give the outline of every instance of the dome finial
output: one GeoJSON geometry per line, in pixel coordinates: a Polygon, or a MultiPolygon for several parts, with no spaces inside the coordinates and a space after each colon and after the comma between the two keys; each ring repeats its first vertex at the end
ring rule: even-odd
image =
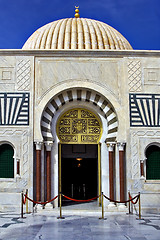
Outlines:
{"type": "Polygon", "coordinates": [[[76,10],[75,8],[75,18],[79,18],[80,17],[79,12],[79,5],[77,8],[75,5],[76,10]]]}

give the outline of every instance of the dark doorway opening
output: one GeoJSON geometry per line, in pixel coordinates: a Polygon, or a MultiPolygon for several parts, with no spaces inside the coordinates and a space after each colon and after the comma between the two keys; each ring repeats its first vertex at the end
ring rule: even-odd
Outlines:
{"type": "MultiPolygon", "coordinates": [[[[92,144],[86,145],[81,145],[63,144],[62,147],[62,157],[61,162],[62,170],[61,168],[62,174],[62,193],[67,196],[76,199],[84,200],[92,198],[97,196],[98,192],[98,145],[90,145],[92,144]]],[[[76,203],[71,201],[64,198],[62,200],[62,204],[65,205],[69,205],[74,204],[76,203]]],[[[76,202],[77,205],[80,202],[76,202]]]]}

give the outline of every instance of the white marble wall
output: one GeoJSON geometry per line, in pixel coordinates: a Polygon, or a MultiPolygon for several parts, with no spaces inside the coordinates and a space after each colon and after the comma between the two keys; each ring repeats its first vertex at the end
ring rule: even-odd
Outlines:
{"type": "MultiPolygon", "coordinates": [[[[140,159],[143,159],[144,155],[144,149],[151,141],[159,141],[159,131],[155,129],[154,137],[152,137],[152,130],[149,128],[145,130],[140,127],[136,129],[130,127],[129,104],[129,93],[153,93],[151,94],[157,93],[157,89],[160,88],[160,81],[159,77],[160,71],[159,67],[160,59],[156,57],[147,57],[131,56],[116,58],[98,58],[94,59],[94,54],[92,58],[78,58],[68,57],[56,58],[52,57],[48,58],[40,57],[36,58],[36,102],[37,108],[36,115],[41,114],[43,109],[48,101],[54,96],[65,89],[74,88],[83,86],[89,89],[95,89],[109,100],[113,106],[118,117],[118,131],[117,142],[126,142],[126,167],[127,171],[126,176],[126,192],[129,190],[135,193],[144,189],[145,184],[140,179],[140,159]]],[[[103,139],[102,142],[102,190],[109,196],[109,170],[107,165],[108,155],[103,139]]],[[[115,150],[116,164],[116,189],[115,187],[116,197],[118,200],[120,195],[119,184],[119,161],[118,150],[116,146],[115,150]]],[[[35,128],[35,136],[40,139],[42,137],[38,128],[35,128]]],[[[58,160],[57,151],[54,149],[55,161],[58,165],[58,160]]],[[[57,180],[58,174],[54,174],[56,179],[53,180],[58,184],[57,180]]],[[[72,107],[75,103],[67,105],[68,109],[72,107]]],[[[55,122],[60,113],[56,112],[55,122]]],[[[56,150],[57,148],[56,141],[54,144],[56,150]]],[[[145,196],[145,189],[142,194],[145,196]]],[[[57,141],[56,134],[54,137],[57,141]]],[[[58,187],[55,184],[55,189],[58,187]]],[[[40,117],[36,119],[39,121],[40,117]]]]}
{"type": "MultiPolygon", "coordinates": [[[[9,142],[14,146],[15,152],[15,158],[20,159],[20,177],[15,176],[13,180],[0,179],[0,202],[3,202],[3,193],[11,195],[13,200],[13,206],[17,203],[13,194],[19,194],[23,189],[28,188],[30,197],[32,197],[33,191],[33,142],[39,141],[43,141],[40,125],[42,113],[48,102],[58,93],[66,89],[80,88],[82,87],[96,91],[110,101],[118,117],[118,127],[117,142],[126,142],[126,166],[127,170],[126,179],[126,190],[130,190],[134,193],[140,191],[143,193],[142,202],[142,207],[149,208],[152,206],[159,208],[158,201],[160,181],[154,182],[150,182],[140,179],[140,162],[145,156],[145,150],[148,145],[153,142],[160,142],[160,128],[151,126],[147,127],[130,127],[129,102],[129,93],[155,94],[160,93],[160,51],[108,51],[81,51],[74,51],[70,52],[64,51],[47,52],[33,51],[13,51],[0,51],[0,92],[30,92],[30,126],[0,126],[0,143],[9,142]],[[153,193],[153,197],[147,202],[148,196],[153,193]]],[[[55,128],[57,119],[62,112],[72,107],[80,106],[84,107],[84,104],[76,102],[67,104],[57,112],[52,122],[54,143],[52,149],[52,183],[52,197],[58,194],[58,141],[55,128]]],[[[102,190],[108,195],[109,180],[108,179],[108,153],[104,143],[107,133],[107,124],[101,115],[104,129],[102,139],[102,190]]],[[[116,198],[119,199],[119,164],[118,151],[116,147],[116,198]]],[[[94,107],[87,104],[87,108],[95,111],[94,107]]],[[[96,111],[99,116],[100,113],[96,111]]]]}
{"type": "MultiPolygon", "coordinates": [[[[25,124],[20,126],[13,122],[14,125],[11,124],[11,116],[10,119],[6,115],[6,124],[4,124],[4,113],[1,115],[2,119],[2,125],[0,125],[0,144],[7,143],[13,147],[14,151],[14,178],[6,179],[0,178],[0,210],[9,209],[15,210],[16,209],[20,210],[20,204],[21,192],[27,189],[29,190],[29,194],[32,198],[33,194],[33,98],[34,76],[34,65],[33,56],[15,56],[14,54],[10,56],[0,56],[0,92],[3,93],[17,93],[17,97],[21,93],[30,93],[29,112],[29,125],[25,124]],[[20,173],[21,174],[17,175],[17,160],[20,164],[20,173]]],[[[12,103],[8,101],[6,107],[7,111],[6,114],[10,113],[9,112],[9,104],[12,103]]],[[[12,110],[16,105],[13,99],[12,110]]],[[[1,100],[1,109],[3,110],[3,105],[1,100]]],[[[31,209],[32,204],[29,204],[31,209]]],[[[13,94],[13,98],[15,95],[13,94]]]]}

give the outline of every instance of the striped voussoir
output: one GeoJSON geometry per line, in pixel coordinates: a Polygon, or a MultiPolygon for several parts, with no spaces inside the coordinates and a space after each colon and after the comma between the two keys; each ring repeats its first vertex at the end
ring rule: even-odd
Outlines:
{"type": "Polygon", "coordinates": [[[61,108],[66,103],[75,101],[91,102],[103,112],[108,123],[108,132],[106,140],[108,142],[114,142],[116,139],[118,127],[118,122],[116,114],[114,110],[109,102],[105,97],[96,92],[92,90],[82,89],[73,89],[71,90],[66,90],[55,96],[47,105],[42,115],[41,124],[41,129],[43,138],[45,142],[48,142],[53,141],[53,138],[51,130],[51,122],[57,110],[61,108]]]}

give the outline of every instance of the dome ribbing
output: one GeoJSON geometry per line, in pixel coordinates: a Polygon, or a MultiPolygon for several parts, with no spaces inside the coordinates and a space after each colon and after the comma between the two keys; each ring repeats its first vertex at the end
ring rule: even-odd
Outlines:
{"type": "Polygon", "coordinates": [[[40,28],[31,35],[26,42],[23,47],[23,49],[101,49],[131,50],[132,48],[128,41],[116,30],[110,26],[102,22],[95,20],[84,18],[66,18],[49,23],[40,28]]]}

